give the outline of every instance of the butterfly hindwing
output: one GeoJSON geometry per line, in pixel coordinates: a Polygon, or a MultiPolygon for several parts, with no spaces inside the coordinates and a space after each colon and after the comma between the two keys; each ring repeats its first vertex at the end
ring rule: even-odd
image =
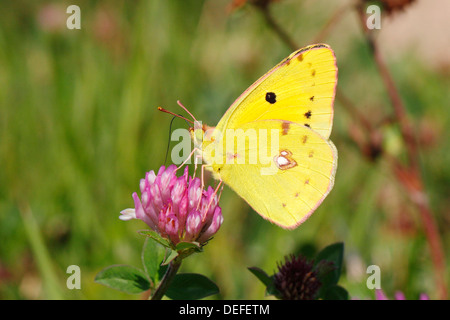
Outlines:
{"type": "Polygon", "coordinates": [[[245,143],[238,143],[228,146],[223,142],[225,148],[223,164],[213,164],[213,170],[219,173],[222,180],[244,199],[257,212],[266,219],[284,228],[294,228],[303,222],[320,204],[332,188],[337,164],[337,153],[334,145],[309,128],[302,125],[291,122],[276,120],[258,120],[239,127],[241,133],[237,135],[237,141],[242,138],[245,143]],[[276,149],[270,147],[274,137],[278,140],[276,149]],[[263,151],[267,157],[262,161],[260,147],[266,147],[263,151]],[[240,158],[246,160],[238,163],[240,158]],[[261,136],[267,133],[266,137],[261,136]],[[264,144],[259,143],[264,140],[264,144]],[[258,159],[255,164],[254,159],[258,159]]]}

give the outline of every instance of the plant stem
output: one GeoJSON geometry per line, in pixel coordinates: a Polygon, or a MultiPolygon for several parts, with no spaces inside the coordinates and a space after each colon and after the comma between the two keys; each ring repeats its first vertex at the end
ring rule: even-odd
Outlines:
{"type": "Polygon", "coordinates": [[[283,28],[281,28],[274,18],[272,16],[268,4],[264,5],[256,5],[256,7],[260,10],[263,15],[266,22],[270,27],[287,46],[293,51],[298,49],[298,47],[294,40],[293,40],[283,28]]]}
{"type": "Polygon", "coordinates": [[[348,4],[344,4],[336,10],[328,21],[323,27],[321,31],[319,33],[314,39],[312,43],[322,43],[324,40],[333,29],[336,24],[341,20],[346,12],[349,8],[348,4]]]}
{"type": "MultiPolygon", "coordinates": [[[[435,272],[436,285],[440,299],[447,300],[447,289],[445,273],[445,257],[441,238],[437,224],[430,207],[420,170],[418,147],[414,136],[413,126],[408,116],[404,103],[387,66],[381,54],[371,31],[366,28],[364,6],[364,1],[358,1],[356,7],[363,32],[371,51],[372,55],[388,94],[394,112],[392,121],[398,124],[404,141],[407,155],[407,164],[400,163],[397,159],[390,159],[388,155],[384,155],[390,162],[393,170],[410,199],[419,212],[429,247],[435,272]]],[[[339,99],[360,126],[365,129],[371,139],[368,145],[356,142],[364,155],[366,148],[378,147],[377,138],[374,142],[372,138],[378,136],[377,130],[363,115],[358,113],[349,100],[339,91],[335,98],[339,99]]],[[[284,29],[273,19],[269,7],[269,2],[260,2],[263,4],[255,6],[261,10],[267,23],[285,44],[293,50],[299,48],[284,29]]],[[[321,42],[329,30],[342,16],[345,11],[345,6],[338,9],[317,37],[315,42],[321,42]]]]}
{"type": "Polygon", "coordinates": [[[170,262],[169,266],[160,283],[158,287],[155,291],[153,295],[151,296],[151,300],[161,300],[165,293],[169,287],[172,281],[179,269],[183,258],[179,256],[170,262]]]}
{"type": "Polygon", "coordinates": [[[408,164],[402,164],[396,161],[393,169],[412,202],[419,211],[425,233],[429,247],[435,272],[436,287],[438,290],[439,299],[447,300],[447,288],[445,278],[445,257],[441,239],[437,225],[432,213],[422,179],[418,160],[419,156],[416,141],[413,132],[413,126],[407,115],[406,108],[388,68],[380,52],[372,31],[367,28],[365,22],[364,2],[360,1],[357,6],[357,10],[364,35],[390,99],[394,113],[394,117],[399,126],[405,144],[408,164]]]}

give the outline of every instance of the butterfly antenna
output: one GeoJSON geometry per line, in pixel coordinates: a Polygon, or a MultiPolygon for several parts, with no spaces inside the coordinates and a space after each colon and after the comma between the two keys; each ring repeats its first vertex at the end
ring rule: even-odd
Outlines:
{"type": "Polygon", "coordinates": [[[169,114],[173,115],[173,117],[170,123],[169,128],[169,136],[168,141],[165,158],[164,163],[165,164],[166,164],[171,141],[170,136],[170,134],[173,122],[176,118],[179,118],[185,120],[189,128],[191,123],[192,125],[193,123],[191,120],[187,119],[180,114],[176,114],[165,109],[161,107],[158,107],[158,110],[169,114]]]}
{"type": "Polygon", "coordinates": [[[196,118],[192,115],[186,107],[178,100],[177,99],[177,104],[184,110],[193,118],[195,122],[197,122],[196,118]]]}
{"type": "Polygon", "coordinates": [[[168,142],[166,150],[166,152],[165,156],[164,165],[166,165],[168,155],[171,141],[170,136],[171,129],[173,122],[176,118],[176,116],[174,116],[171,121],[169,127],[169,135],[168,142]]]}
{"type": "Polygon", "coordinates": [[[194,122],[184,117],[180,114],[176,114],[161,107],[158,107],[158,110],[172,115],[175,117],[180,118],[192,124],[194,124],[194,122]]]}

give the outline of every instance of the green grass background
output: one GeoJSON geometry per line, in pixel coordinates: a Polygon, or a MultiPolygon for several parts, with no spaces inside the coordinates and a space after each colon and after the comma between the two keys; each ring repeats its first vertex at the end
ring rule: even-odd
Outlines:
{"type": "MultiPolygon", "coordinates": [[[[255,80],[291,52],[268,27],[259,12],[247,5],[231,14],[226,13],[229,1],[156,1],[20,1],[3,2],[0,14],[0,299],[140,299],[94,283],[95,274],[110,264],[140,265],[140,252],[144,239],[136,231],[147,227],[140,221],[123,222],[118,219],[120,210],[133,206],[131,193],[138,190],[139,180],[148,170],[156,170],[164,163],[171,117],[156,110],[157,105],[179,113],[178,98],[199,120],[214,126],[234,99],[255,80]],[[81,30],[68,30],[65,25],[68,14],[64,11],[70,3],[81,6],[81,30]],[[74,264],[81,267],[82,290],[68,290],[66,268],[74,264]]],[[[312,253],[336,241],[345,242],[345,264],[340,283],[355,297],[373,300],[374,292],[366,288],[366,267],[372,264],[380,265],[382,288],[391,298],[396,290],[402,290],[409,299],[415,299],[422,291],[437,299],[432,263],[421,222],[383,158],[373,163],[364,159],[348,136],[353,119],[337,101],[331,138],[340,152],[335,188],[314,215],[295,231],[285,231],[262,219],[229,189],[225,187],[221,200],[224,217],[224,225],[203,252],[186,260],[181,271],[202,273],[214,280],[221,290],[220,299],[264,299],[264,286],[245,268],[256,265],[271,274],[286,254],[301,252],[312,253]]],[[[432,142],[423,145],[419,159],[432,208],[440,230],[445,252],[449,250],[450,139],[445,128],[449,127],[450,78],[448,72],[431,70],[406,50],[400,58],[387,60],[419,135],[431,132],[432,142]]],[[[336,52],[339,69],[339,88],[371,119],[391,110],[386,93],[361,34],[355,14],[347,13],[325,40],[336,52]]],[[[300,46],[309,45],[341,2],[286,0],[273,6],[274,16],[300,46]]],[[[403,147],[396,126],[385,126],[386,144],[392,153],[402,153],[403,147]]],[[[174,128],[187,126],[182,120],[174,122],[174,128]]]]}

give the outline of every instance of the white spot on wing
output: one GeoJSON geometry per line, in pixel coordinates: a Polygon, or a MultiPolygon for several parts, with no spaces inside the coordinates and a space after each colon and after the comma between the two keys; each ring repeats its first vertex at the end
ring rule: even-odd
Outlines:
{"type": "Polygon", "coordinates": [[[280,156],[276,158],[276,160],[278,167],[282,167],[287,165],[291,162],[288,159],[283,156],[280,156]]]}

